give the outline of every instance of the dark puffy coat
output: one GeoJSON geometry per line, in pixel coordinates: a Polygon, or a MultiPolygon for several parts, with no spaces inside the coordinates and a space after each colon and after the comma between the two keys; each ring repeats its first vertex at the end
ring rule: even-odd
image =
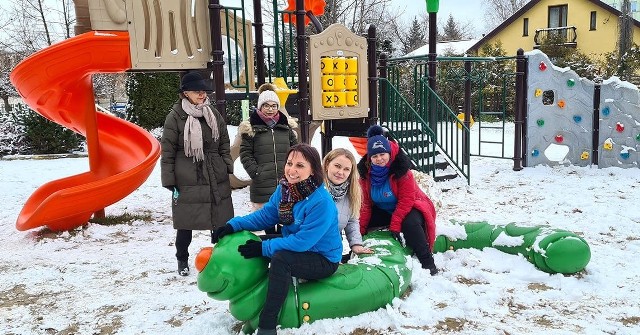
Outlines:
{"type": "Polygon", "coordinates": [[[243,121],[239,126],[238,132],[242,135],[240,150],[240,157],[242,165],[252,179],[250,187],[250,200],[255,203],[266,203],[278,185],[278,181],[283,175],[287,152],[291,146],[297,143],[297,135],[293,129],[298,126],[293,118],[289,118],[281,111],[278,122],[271,130],[255,111],[250,116],[249,120],[243,121]]]}
{"type": "MultiPolygon", "coordinates": [[[[434,205],[427,195],[420,189],[410,169],[412,164],[408,156],[401,151],[395,142],[390,141],[391,151],[391,163],[389,169],[389,174],[390,184],[392,191],[397,198],[397,203],[396,208],[392,214],[389,228],[391,231],[400,232],[402,222],[410,211],[415,208],[422,213],[425,221],[425,231],[430,248],[433,249],[435,239],[436,221],[436,213],[434,205]]],[[[360,214],[360,220],[361,234],[365,234],[371,218],[371,209],[373,205],[371,196],[370,164],[368,155],[364,155],[361,159],[357,166],[360,177],[360,183],[362,190],[363,198],[360,214]]]]}
{"type": "Polygon", "coordinates": [[[182,108],[179,100],[167,116],[165,121],[161,143],[162,152],[161,159],[161,180],[164,187],[176,186],[179,190],[179,196],[177,201],[172,201],[173,225],[175,229],[200,230],[211,230],[223,225],[234,216],[229,176],[233,171],[233,164],[230,153],[230,141],[227,128],[223,118],[216,109],[211,107],[216,118],[220,137],[218,141],[213,141],[211,129],[203,118],[199,118],[202,129],[204,143],[203,147],[205,157],[203,161],[194,162],[192,157],[186,157],[184,150],[184,131],[187,115],[182,108]]]}

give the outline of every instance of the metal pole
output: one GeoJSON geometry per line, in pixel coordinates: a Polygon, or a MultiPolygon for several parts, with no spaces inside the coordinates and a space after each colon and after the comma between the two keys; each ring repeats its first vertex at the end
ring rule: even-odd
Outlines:
{"type": "Polygon", "coordinates": [[[296,0],[296,21],[297,43],[298,70],[299,96],[299,100],[300,116],[299,121],[301,129],[301,141],[305,143],[310,143],[309,130],[309,126],[310,122],[308,112],[308,103],[307,70],[306,43],[305,27],[304,23],[305,19],[304,0],[296,0]]]}
{"type": "MultiPolygon", "coordinates": [[[[387,90],[388,80],[382,80],[380,87],[380,103],[379,114],[377,118],[372,115],[370,121],[370,125],[378,123],[378,119],[387,120],[388,114],[388,97],[387,90]]],[[[387,79],[387,57],[386,53],[381,53],[379,61],[380,64],[379,75],[381,79],[387,79]]]]}
{"type": "Polygon", "coordinates": [[[514,155],[513,159],[514,163],[513,168],[514,171],[519,171],[523,169],[523,140],[524,118],[524,98],[526,89],[524,80],[525,68],[525,61],[524,52],[521,48],[517,50],[516,63],[516,83],[515,102],[514,106],[515,112],[514,128],[515,126],[514,143],[514,155]]]}
{"type": "Polygon", "coordinates": [[[369,90],[369,105],[370,109],[369,116],[369,121],[370,125],[375,124],[378,117],[378,81],[376,65],[377,65],[377,48],[376,50],[377,43],[376,28],[374,25],[370,25],[367,34],[367,44],[368,42],[367,51],[368,70],[369,90]]]}
{"type": "MultiPolygon", "coordinates": [[[[471,61],[464,61],[464,66],[466,78],[465,81],[464,116],[464,120],[463,122],[466,128],[466,129],[470,129],[471,123],[470,121],[471,117],[471,74],[471,61]]],[[[470,155],[469,140],[469,132],[463,128],[462,137],[462,161],[464,165],[469,165],[470,163],[469,159],[470,155]]]]}
{"type": "MultiPolygon", "coordinates": [[[[429,86],[435,95],[437,86],[436,77],[437,65],[436,61],[437,53],[436,49],[437,29],[437,12],[429,12],[429,49],[428,60],[429,76],[428,78],[429,86]]],[[[437,119],[435,111],[435,99],[431,98],[429,102],[429,126],[437,137],[437,119]]]]}
{"type": "Polygon", "coordinates": [[[265,54],[264,49],[265,49],[263,33],[264,26],[262,18],[261,0],[253,0],[254,14],[254,23],[253,23],[255,34],[255,40],[256,66],[256,70],[257,82],[258,86],[259,86],[265,83],[265,54]]]}
{"type": "Polygon", "coordinates": [[[601,97],[601,84],[597,84],[594,86],[593,109],[593,119],[592,123],[593,127],[592,132],[592,149],[591,160],[592,164],[597,165],[599,160],[598,156],[599,150],[599,113],[601,97]]]}
{"type": "Polygon", "coordinates": [[[213,74],[215,86],[215,106],[218,111],[227,122],[226,108],[225,91],[223,69],[224,61],[223,57],[224,53],[222,46],[221,22],[220,18],[222,6],[220,4],[219,0],[209,0],[209,6],[212,55],[212,61],[208,65],[208,69],[213,68],[213,74]]]}

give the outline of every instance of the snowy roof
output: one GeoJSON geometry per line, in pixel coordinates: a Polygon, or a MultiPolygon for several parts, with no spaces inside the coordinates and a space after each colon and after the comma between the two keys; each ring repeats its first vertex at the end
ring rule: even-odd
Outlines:
{"type": "MultiPolygon", "coordinates": [[[[468,40],[452,41],[440,42],[436,43],[436,53],[439,55],[443,55],[446,53],[465,54],[468,49],[476,43],[478,42],[478,39],[470,39],[468,40]]],[[[412,57],[424,55],[428,55],[429,51],[429,45],[427,44],[405,55],[405,57],[412,57]]]]}

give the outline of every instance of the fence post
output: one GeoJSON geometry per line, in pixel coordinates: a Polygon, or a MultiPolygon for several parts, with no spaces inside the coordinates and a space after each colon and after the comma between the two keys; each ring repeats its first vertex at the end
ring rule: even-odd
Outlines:
{"type": "Polygon", "coordinates": [[[514,108],[515,110],[515,116],[514,125],[515,129],[514,140],[514,154],[513,161],[514,159],[513,171],[519,171],[523,169],[523,156],[524,140],[523,136],[524,122],[525,117],[524,108],[525,107],[524,100],[526,94],[525,77],[526,66],[524,52],[521,48],[517,50],[516,63],[516,81],[515,104],[514,108]]]}
{"type": "Polygon", "coordinates": [[[599,141],[599,112],[601,97],[601,84],[597,83],[594,87],[593,107],[592,134],[592,148],[591,161],[593,165],[598,165],[599,141]]]}

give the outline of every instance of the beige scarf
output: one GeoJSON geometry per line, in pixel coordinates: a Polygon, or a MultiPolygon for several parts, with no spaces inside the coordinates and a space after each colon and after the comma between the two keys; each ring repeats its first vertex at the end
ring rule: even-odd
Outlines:
{"type": "Polygon", "coordinates": [[[193,157],[194,162],[204,160],[203,141],[202,128],[197,118],[204,116],[206,122],[212,130],[212,136],[215,143],[219,138],[219,132],[216,119],[209,104],[209,98],[206,98],[203,104],[195,105],[191,103],[188,99],[184,98],[181,103],[183,109],[188,115],[185,126],[184,133],[184,152],[187,157],[193,157]]]}

